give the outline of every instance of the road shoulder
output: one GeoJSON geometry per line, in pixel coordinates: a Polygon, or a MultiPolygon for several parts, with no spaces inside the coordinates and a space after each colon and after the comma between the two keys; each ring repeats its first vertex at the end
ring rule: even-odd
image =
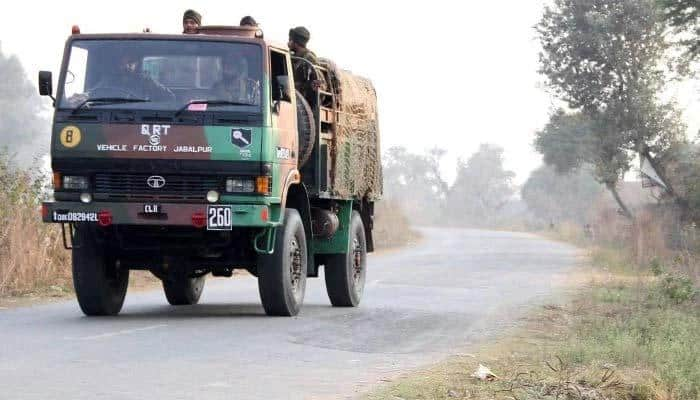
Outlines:
{"type": "Polygon", "coordinates": [[[666,275],[641,274],[633,271],[628,261],[615,252],[593,251],[591,266],[581,267],[568,278],[563,299],[535,308],[512,329],[502,333],[499,337],[455,355],[427,369],[407,374],[363,396],[370,400],[385,400],[441,398],[472,399],[578,398],[595,399],[625,398],[646,399],[669,398],[696,398],[700,393],[700,372],[696,369],[700,358],[700,340],[696,334],[700,329],[700,301],[693,290],[684,287],[685,281],[666,275]],[[484,380],[474,376],[481,364],[495,375],[484,380]]]}

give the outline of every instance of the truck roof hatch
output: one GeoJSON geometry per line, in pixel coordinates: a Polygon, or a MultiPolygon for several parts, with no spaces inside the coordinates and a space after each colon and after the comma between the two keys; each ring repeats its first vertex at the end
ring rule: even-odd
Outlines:
{"type": "Polygon", "coordinates": [[[263,38],[263,32],[259,27],[239,26],[207,25],[209,26],[202,26],[198,28],[198,33],[202,34],[217,35],[223,35],[261,39],[263,38]]]}

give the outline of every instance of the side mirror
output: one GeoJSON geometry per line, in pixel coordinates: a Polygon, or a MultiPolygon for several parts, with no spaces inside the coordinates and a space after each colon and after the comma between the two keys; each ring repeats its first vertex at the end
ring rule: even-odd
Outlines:
{"type": "Polygon", "coordinates": [[[42,96],[53,96],[52,79],[52,73],[49,71],[39,71],[38,81],[39,93],[42,96]]]}
{"type": "Polygon", "coordinates": [[[280,90],[280,100],[283,101],[291,102],[291,90],[290,85],[289,76],[281,76],[276,76],[277,83],[280,90]]]}

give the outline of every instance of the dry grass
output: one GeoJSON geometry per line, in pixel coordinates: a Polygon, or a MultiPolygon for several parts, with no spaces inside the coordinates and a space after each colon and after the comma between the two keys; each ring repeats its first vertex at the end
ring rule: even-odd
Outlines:
{"type": "Polygon", "coordinates": [[[60,237],[60,229],[54,225],[43,225],[39,219],[39,211],[28,207],[15,211],[10,219],[1,224],[0,229],[0,295],[19,295],[50,287],[59,288],[67,291],[71,287],[70,262],[69,252],[64,249],[60,237]]]}
{"type": "MultiPolygon", "coordinates": [[[[13,167],[6,157],[0,151],[0,202],[3,206],[0,210],[0,302],[7,305],[41,302],[48,299],[71,296],[73,292],[70,251],[64,249],[59,224],[45,224],[41,221],[40,208],[40,200],[46,178],[30,170],[21,170],[13,167]]],[[[139,271],[132,274],[129,288],[139,290],[153,287],[160,282],[149,273],[139,271]]]]}
{"type": "Polygon", "coordinates": [[[70,289],[70,261],[67,253],[63,248],[60,238],[60,229],[54,225],[46,225],[41,222],[39,199],[43,189],[44,177],[32,171],[15,169],[8,160],[0,155],[0,202],[3,206],[0,210],[0,296],[20,295],[48,289],[59,293],[70,289]]]}

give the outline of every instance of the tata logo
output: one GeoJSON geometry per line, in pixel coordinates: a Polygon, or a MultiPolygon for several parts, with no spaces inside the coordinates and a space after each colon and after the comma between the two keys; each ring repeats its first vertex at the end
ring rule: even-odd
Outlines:
{"type": "Polygon", "coordinates": [[[147,178],[146,182],[148,186],[155,189],[159,189],[165,186],[166,182],[164,178],[161,176],[151,176],[147,178]]]}

